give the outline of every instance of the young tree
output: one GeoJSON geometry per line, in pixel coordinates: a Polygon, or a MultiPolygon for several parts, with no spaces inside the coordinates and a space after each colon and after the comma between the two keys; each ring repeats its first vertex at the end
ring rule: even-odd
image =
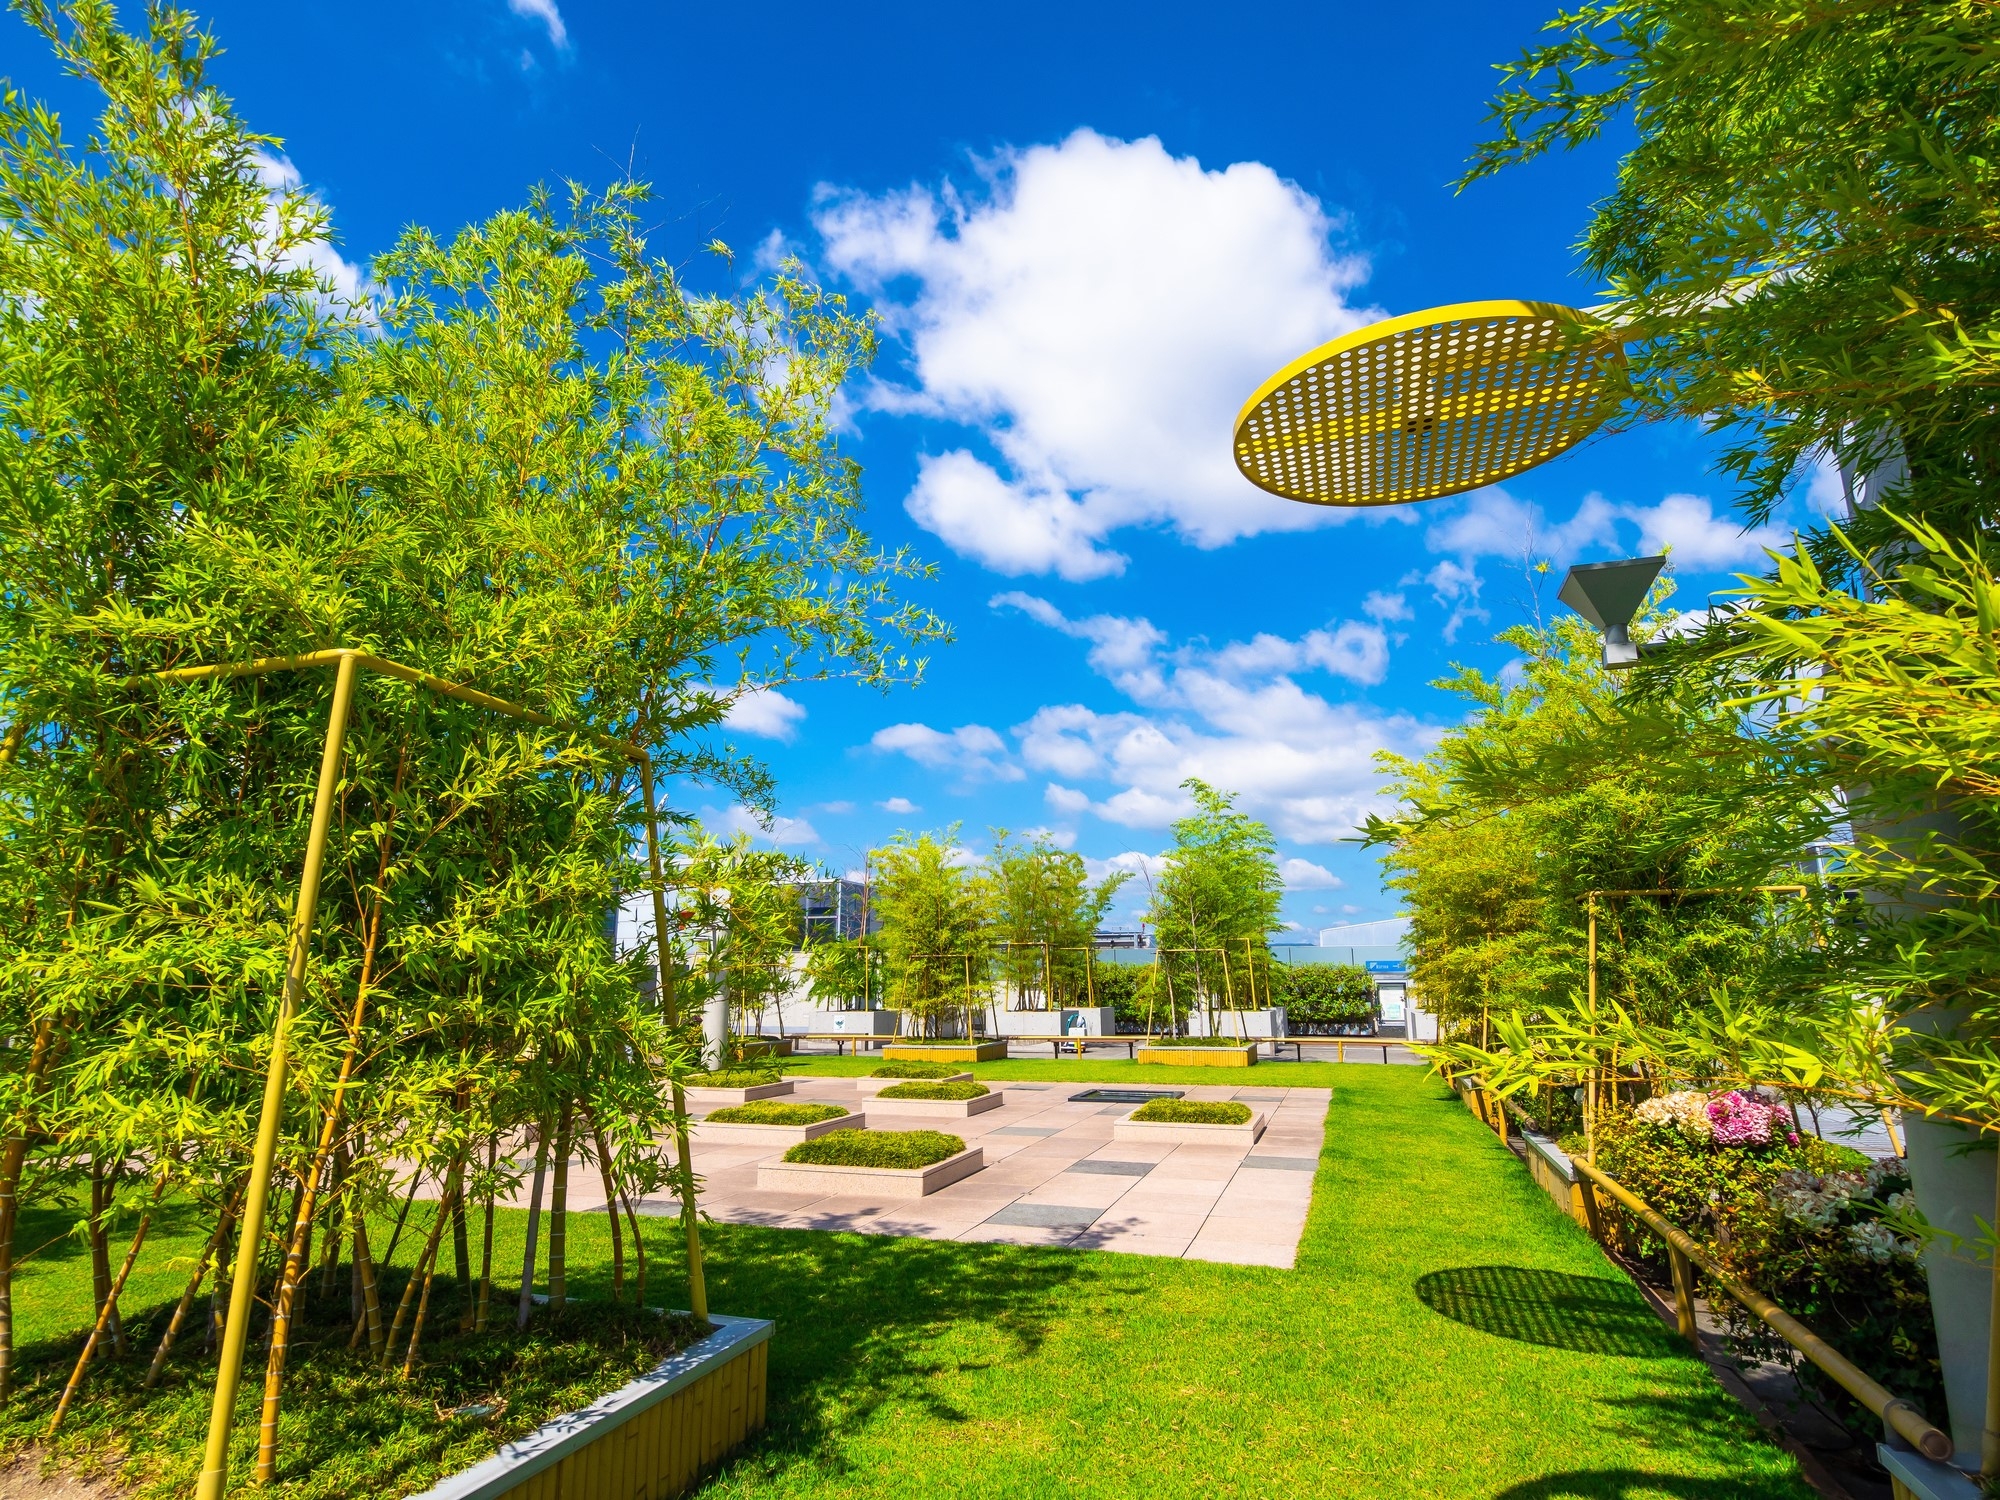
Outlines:
{"type": "Polygon", "coordinates": [[[798,885],[812,874],[810,866],[792,854],[754,848],[747,834],[739,833],[726,843],[704,833],[687,844],[677,857],[675,879],[688,932],[710,935],[700,968],[700,993],[722,984],[730,1006],[733,1034],[739,1037],[761,1034],[767,1009],[781,1010],[799,982],[795,965],[803,924],[798,885]]]}
{"type": "Polygon", "coordinates": [[[1025,845],[1009,844],[1006,830],[996,830],[994,848],[989,860],[993,927],[1000,977],[1015,998],[1040,1002],[1027,1008],[1056,1009],[1085,1003],[1091,989],[1090,968],[1097,929],[1129,872],[1113,872],[1093,887],[1083,858],[1037,837],[1025,845]]]}
{"type": "Polygon", "coordinates": [[[939,836],[901,834],[871,855],[875,870],[874,909],[882,925],[873,942],[879,955],[887,1004],[912,1016],[924,1035],[937,1035],[941,1020],[965,1016],[985,1004],[990,985],[991,945],[988,884],[958,840],[955,826],[939,836]]]}
{"type": "Polygon", "coordinates": [[[1278,872],[1275,842],[1267,825],[1234,809],[1234,795],[1218,791],[1195,777],[1181,784],[1197,805],[1195,812],[1171,825],[1174,837],[1147,916],[1156,931],[1159,959],[1186,1010],[1197,1003],[1206,1009],[1213,1031],[1217,1008],[1246,1009],[1269,1003],[1269,935],[1278,930],[1282,885],[1278,872]]]}

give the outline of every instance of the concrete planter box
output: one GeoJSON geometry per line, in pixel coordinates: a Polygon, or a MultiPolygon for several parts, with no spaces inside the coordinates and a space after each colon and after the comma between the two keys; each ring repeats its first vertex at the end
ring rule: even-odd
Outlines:
{"type": "Polygon", "coordinates": [[[1234,1068],[1251,1066],[1257,1061],[1258,1045],[1254,1042],[1238,1046],[1218,1042],[1215,1046],[1192,1047],[1139,1047],[1136,1053],[1138,1062],[1193,1067],[1217,1067],[1234,1068]]]}
{"type": "Polygon", "coordinates": [[[732,1044],[739,1049],[745,1058],[766,1057],[787,1057],[792,1055],[793,1045],[789,1038],[765,1036],[732,1038],[732,1044]]]}
{"type": "Polygon", "coordinates": [[[920,1061],[963,1063],[1001,1060],[1009,1056],[1005,1040],[989,1041],[965,1041],[930,1044],[902,1041],[883,1047],[881,1054],[886,1060],[920,1061]]]}
{"type": "Polygon", "coordinates": [[[985,1095],[959,1100],[890,1099],[878,1096],[866,1106],[870,1118],[952,1118],[963,1119],[1003,1107],[1004,1091],[994,1090],[985,1095]]]}
{"type": "MultiPolygon", "coordinates": [[[[1228,1040],[1281,1038],[1287,1036],[1286,1011],[1282,1006],[1265,1009],[1217,1012],[1214,1018],[1214,1035],[1228,1040]]],[[[1188,1030],[1190,1035],[1207,1036],[1210,1018],[1206,1012],[1196,1010],[1188,1015],[1188,1030]]]]}
{"type": "Polygon", "coordinates": [[[709,1145],[740,1145],[788,1147],[837,1131],[865,1128],[865,1116],[851,1113],[843,1116],[802,1125],[743,1124],[705,1120],[696,1122],[691,1128],[694,1140],[709,1145]]]}
{"type": "Polygon", "coordinates": [[[860,1092],[867,1095],[876,1095],[883,1089],[902,1083],[915,1081],[934,1082],[974,1082],[972,1073],[966,1071],[953,1073],[943,1078],[923,1080],[884,1078],[862,1078],[855,1081],[860,1092]]]}
{"type": "Polygon", "coordinates": [[[922,1169],[906,1169],[765,1162],[758,1167],[758,1190],[813,1193],[826,1196],[857,1196],[894,1199],[918,1199],[983,1170],[983,1150],[977,1146],[971,1148],[922,1169]]]}
{"type": "Polygon", "coordinates": [[[629,1496],[672,1497],[694,1489],[701,1476],[765,1424],[768,1344],[775,1325],[763,1320],[710,1315],[715,1333],[658,1364],[653,1370],[579,1410],[554,1419],[530,1435],[503,1446],[496,1455],[439,1483],[413,1500],[519,1500],[558,1495],[584,1500],[629,1496]]]}
{"type": "Polygon", "coordinates": [[[1246,1150],[1257,1141],[1265,1129],[1266,1117],[1262,1111],[1254,1111],[1249,1122],[1238,1125],[1148,1122],[1121,1119],[1113,1127],[1113,1141],[1237,1145],[1246,1150]]]}
{"type": "Polygon", "coordinates": [[[689,1086],[683,1091],[690,1107],[707,1109],[724,1107],[793,1094],[794,1084],[789,1080],[780,1080],[772,1083],[739,1087],[709,1087],[689,1086]]]}
{"type": "Polygon", "coordinates": [[[1064,1036],[1081,1036],[1099,1037],[1116,1033],[1115,1011],[1109,1007],[1070,1007],[1058,1010],[1036,1011],[998,1011],[995,1017],[998,1032],[1004,1037],[1051,1039],[1064,1036]]]}

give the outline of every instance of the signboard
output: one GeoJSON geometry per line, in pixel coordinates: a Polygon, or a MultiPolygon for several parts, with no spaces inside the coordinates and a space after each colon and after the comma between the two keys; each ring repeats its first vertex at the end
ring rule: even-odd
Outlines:
{"type": "Polygon", "coordinates": [[[1404,960],[1365,960],[1365,971],[1371,974],[1399,974],[1405,972],[1406,966],[1404,960]]]}

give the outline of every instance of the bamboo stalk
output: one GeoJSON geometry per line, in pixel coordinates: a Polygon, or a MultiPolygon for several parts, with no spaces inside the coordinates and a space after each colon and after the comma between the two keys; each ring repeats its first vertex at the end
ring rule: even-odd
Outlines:
{"type": "MultiPolygon", "coordinates": [[[[434,1228],[433,1243],[423,1275],[423,1287],[401,1374],[406,1381],[414,1370],[427,1315],[435,1274],[437,1258],[441,1248],[441,1237],[434,1228]]],[[[447,1192],[447,1201],[439,1206],[441,1223],[449,1209],[456,1207],[461,1196],[463,1167],[462,1158],[454,1164],[447,1192]]]]}
{"type": "Polygon", "coordinates": [[[228,1234],[241,1190],[240,1184],[226,1200],[214,1231],[203,1250],[185,1290],[171,1317],[142,1384],[142,1390],[154,1389],[163,1371],[179,1330],[210,1267],[219,1263],[219,1253],[228,1234]]]}
{"type": "Polygon", "coordinates": [[[572,1141],[573,1105],[566,1101],[561,1110],[555,1147],[551,1188],[549,1238],[549,1307],[552,1313],[561,1311],[566,1305],[566,1273],[568,1166],[572,1141]]]}
{"type": "Polygon", "coordinates": [[[498,1133],[489,1138],[488,1185],[484,1203],[481,1265],[476,1313],[473,1319],[474,1331],[484,1331],[488,1325],[492,1285],[492,1270],[495,1205],[494,1173],[497,1166],[498,1133]]]}
{"type": "Polygon", "coordinates": [[[602,1129],[593,1114],[591,1118],[593,1141],[596,1148],[604,1192],[612,1246],[613,1266],[613,1293],[615,1301],[622,1301],[625,1281],[624,1257],[619,1210],[618,1195],[614,1186],[610,1157],[602,1129]]]}
{"type": "Polygon", "coordinates": [[[134,1236],[91,1332],[85,1342],[45,1433],[45,1440],[53,1438],[82,1383],[94,1353],[116,1313],[118,1299],[146,1238],[153,1212],[165,1188],[166,1180],[163,1175],[156,1185],[148,1209],[141,1217],[134,1236]]]}
{"type": "Polygon", "coordinates": [[[418,1289],[418,1282],[424,1278],[438,1251],[448,1219],[448,1201],[440,1202],[418,1263],[404,1289],[386,1341],[377,1361],[385,1368],[401,1335],[418,1289]]]}
{"type": "MultiPolygon", "coordinates": [[[[11,1396],[13,1379],[13,1245],[18,1216],[18,1187],[25,1159],[33,1101],[46,1074],[51,1058],[52,1029],[46,1019],[38,1022],[27,1074],[23,1103],[10,1126],[4,1149],[0,1151],[0,1405],[5,1405],[11,1396]]],[[[21,725],[18,718],[10,733],[21,725]]]]}
{"type": "Polygon", "coordinates": [[[545,1123],[537,1121],[536,1157],[516,1316],[516,1329],[525,1329],[532,1313],[532,1292],[548,1145],[548,1133],[545,1123]]]}
{"type": "Polygon", "coordinates": [[[630,1197],[621,1190],[620,1194],[630,1225],[633,1239],[636,1273],[634,1293],[636,1305],[644,1307],[647,1272],[647,1264],[644,1245],[637,1216],[630,1197]]]}

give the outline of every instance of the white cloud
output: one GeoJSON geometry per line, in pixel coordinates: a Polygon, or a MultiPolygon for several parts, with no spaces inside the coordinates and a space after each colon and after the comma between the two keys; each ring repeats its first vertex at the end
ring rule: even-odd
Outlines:
{"type": "Polygon", "coordinates": [[[835,815],[845,815],[852,814],[856,808],[856,804],[851,801],[843,800],[838,800],[819,804],[817,809],[835,815]]]}
{"type": "Polygon", "coordinates": [[[1671,563],[1679,570],[1712,571],[1761,561],[1766,547],[1781,548],[1789,543],[1788,533],[1771,526],[1748,531],[1729,516],[1717,517],[1707,497],[1677,493],[1664,498],[1657,506],[1628,508],[1627,514],[1641,526],[1641,550],[1648,555],[1670,550],[1671,563]]]}
{"type": "Polygon", "coordinates": [[[508,0],[508,8],[516,16],[533,21],[539,21],[545,26],[550,44],[558,50],[568,51],[569,45],[567,29],[555,0],[508,0]]]}
{"type": "Polygon", "coordinates": [[[908,815],[922,811],[919,806],[907,798],[900,796],[893,796],[875,804],[881,810],[896,815],[908,815]]]}
{"type": "Polygon", "coordinates": [[[1281,861],[1279,869],[1280,876],[1287,888],[1293,890],[1309,890],[1336,889],[1344,886],[1344,881],[1322,866],[1301,858],[1293,857],[1281,861]]]}
{"type": "Polygon", "coordinates": [[[795,738],[797,726],[807,715],[806,707],[774,689],[753,689],[733,700],[723,720],[730,728],[749,734],[789,743],[795,738]]]}
{"type": "Polygon", "coordinates": [[[993,608],[1013,607],[1039,623],[1069,636],[1092,642],[1088,663],[1127,694],[1143,701],[1155,701],[1166,689],[1156,656],[1167,637],[1146,619],[1099,615],[1073,621],[1050,602],[1018,590],[995,595],[988,603],[993,608]]]}
{"type": "Polygon", "coordinates": [[[1371,591],[1364,599],[1363,612],[1380,622],[1408,621],[1414,619],[1414,613],[1401,592],[1371,591]]]}
{"type": "Polygon", "coordinates": [[[1025,773],[1007,757],[1004,740],[992,729],[976,723],[945,732],[917,722],[887,726],[873,735],[869,744],[878,751],[900,753],[928,769],[955,772],[967,784],[984,780],[1014,781],[1022,779],[1025,773]]]}
{"type": "Polygon", "coordinates": [[[1837,462],[1828,456],[1822,456],[1813,463],[1805,493],[1806,506],[1815,514],[1838,521],[1847,520],[1850,509],[1846,485],[1842,478],[1837,462]]]}
{"type": "Polygon", "coordinates": [[[1058,144],[1007,151],[978,165],[978,189],[916,187],[875,196],[823,186],[815,218],[827,265],[872,294],[890,332],[906,341],[912,385],[879,385],[864,398],[873,408],[957,422],[986,442],[996,462],[961,447],[924,460],[906,508],[954,548],[1008,574],[1052,572],[1075,580],[1120,571],[1126,560],[1105,542],[1120,527],[1165,523],[1206,548],[1263,531],[1307,529],[1342,517],[1264,495],[1237,474],[1230,452],[1231,422],[1245,395],[1277,366],[1374,316],[1346,301],[1367,270],[1364,259],[1333,248],[1338,227],[1315,198],[1258,162],[1211,170],[1168,153],[1156,138],[1124,143],[1082,129],[1058,144]]]}
{"type": "MultiPolygon", "coordinates": [[[[360,267],[341,256],[324,237],[306,244],[287,247],[275,256],[282,270],[309,269],[331,290],[333,301],[351,307],[364,308],[379,290],[360,267]]],[[[280,206],[287,195],[303,192],[302,175],[289,158],[254,147],[250,156],[259,184],[265,189],[269,202],[263,218],[263,232],[275,242],[280,228],[280,206]]],[[[318,196],[306,193],[307,201],[315,207],[324,207],[318,196]]]]}
{"type": "Polygon", "coordinates": [[[1042,842],[1064,850],[1072,849],[1076,841],[1075,829],[1038,826],[1021,831],[1020,837],[1023,842],[1042,842]]]}
{"type": "Polygon", "coordinates": [[[1432,552],[1457,554],[1462,560],[1487,556],[1529,561],[1545,559],[1564,568],[1591,547],[1617,547],[1616,522],[1623,512],[1597,493],[1587,494],[1570,520],[1551,525],[1539,505],[1518,499],[1494,485],[1473,493],[1456,512],[1445,515],[1427,530],[1426,545],[1432,552]]]}
{"type": "Polygon", "coordinates": [[[724,811],[705,806],[700,812],[700,821],[713,834],[723,837],[744,833],[776,846],[804,846],[821,843],[820,835],[807,820],[774,815],[768,821],[755,810],[736,803],[724,811]]]}
{"type": "Polygon", "coordinates": [[[1123,872],[1133,876],[1137,882],[1158,878],[1167,866],[1165,856],[1133,850],[1123,852],[1102,861],[1085,855],[1086,872],[1091,882],[1100,882],[1109,874],[1123,872]]]}

